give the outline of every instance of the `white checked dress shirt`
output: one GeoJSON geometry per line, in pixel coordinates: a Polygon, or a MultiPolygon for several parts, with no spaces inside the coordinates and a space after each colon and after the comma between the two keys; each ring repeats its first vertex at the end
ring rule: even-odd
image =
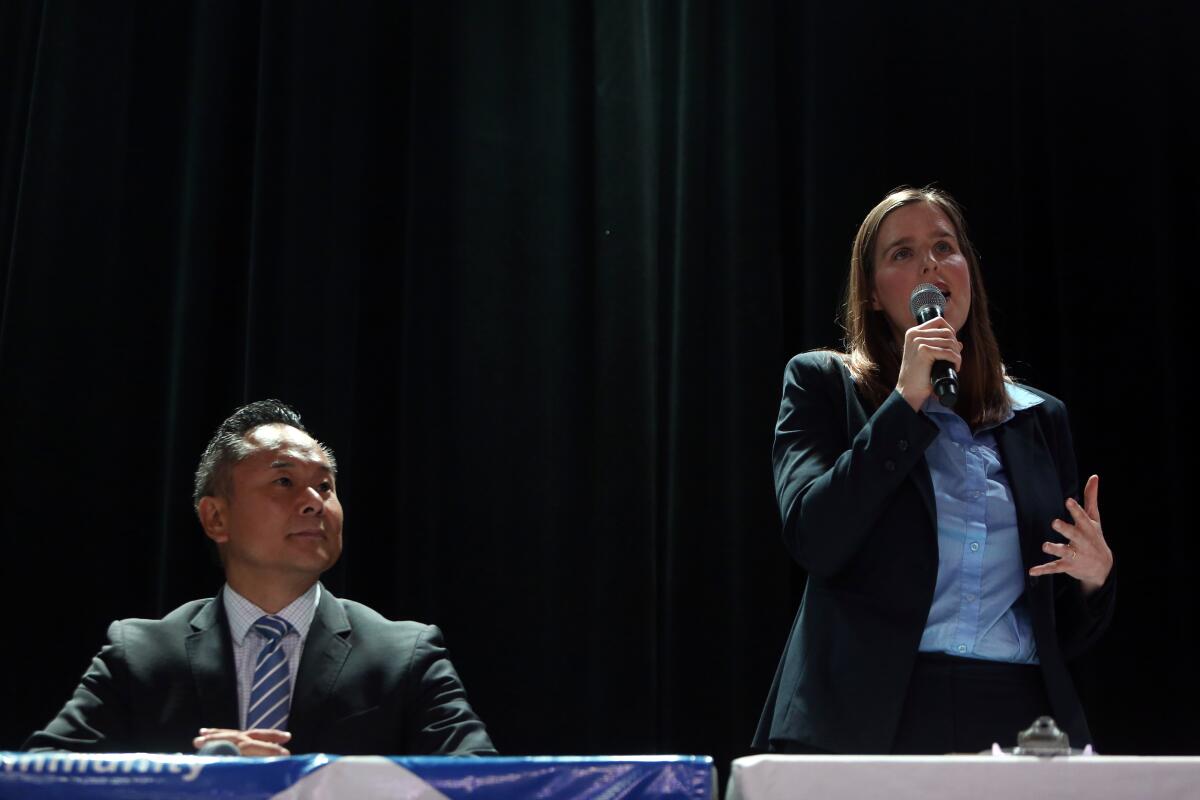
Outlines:
{"type": "MultiPolygon", "coordinates": [[[[255,622],[268,613],[242,596],[226,584],[223,590],[223,600],[230,628],[237,679],[239,718],[240,727],[244,729],[257,656],[268,641],[252,629],[255,622]]],[[[295,682],[304,644],[320,598],[320,583],[315,583],[309,590],[274,615],[286,620],[294,628],[282,639],[281,646],[287,658],[290,681],[290,693],[294,693],[295,682]]]]}

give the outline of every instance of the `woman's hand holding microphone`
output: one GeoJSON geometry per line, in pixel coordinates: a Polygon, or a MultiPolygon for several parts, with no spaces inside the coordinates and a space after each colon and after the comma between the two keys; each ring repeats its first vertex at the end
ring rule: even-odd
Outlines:
{"type": "Polygon", "coordinates": [[[939,316],[908,329],[905,334],[902,357],[896,389],[915,411],[919,411],[926,400],[933,392],[931,373],[935,361],[948,361],[956,371],[961,371],[961,359],[962,344],[957,338],[955,330],[944,317],[939,316]]]}

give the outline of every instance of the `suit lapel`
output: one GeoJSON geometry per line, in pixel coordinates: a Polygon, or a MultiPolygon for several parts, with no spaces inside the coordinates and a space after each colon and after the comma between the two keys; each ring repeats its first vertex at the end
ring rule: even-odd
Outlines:
{"type": "Polygon", "coordinates": [[[210,727],[239,728],[239,718],[235,671],[229,632],[220,593],[202,608],[190,622],[193,632],[186,638],[186,650],[200,705],[201,717],[199,724],[210,727]]]}
{"type": "Polygon", "coordinates": [[[931,475],[926,459],[922,458],[920,462],[911,470],[910,477],[916,487],[926,509],[932,532],[938,530],[936,504],[931,475]]]}
{"type": "Polygon", "coordinates": [[[320,722],[322,706],[332,693],[338,677],[352,648],[349,638],[351,627],[341,602],[322,586],[320,599],[305,642],[297,674],[289,718],[288,727],[293,734],[293,742],[307,743],[320,722]]]}
{"type": "Polygon", "coordinates": [[[1042,542],[1048,540],[1061,541],[1061,537],[1050,527],[1051,518],[1042,518],[1047,509],[1061,508],[1060,487],[1052,456],[1043,438],[1036,414],[1031,411],[1021,411],[1009,422],[995,429],[996,439],[1015,504],[1022,555],[1027,568],[1046,560],[1041,551],[1042,542]]]}

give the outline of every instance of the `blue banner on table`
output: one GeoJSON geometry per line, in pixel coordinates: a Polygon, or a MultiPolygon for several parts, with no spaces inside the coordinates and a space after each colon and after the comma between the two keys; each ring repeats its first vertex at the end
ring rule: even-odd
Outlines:
{"type": "Polygon", "coordinates": [[[1,753],[0,758],[0,799],[51,800],[86,797],[104,800],[169,800],[173,798],[208,798],[294,800],[353,797],[359,800],[394,797],[403,800],[539,798],[705,800],[715,797],[712,761],[710,757],[496,757],[474,758],[415,757],[396,758],[312,755],[284,758],[220,758],[134,754],[88,755],[64,753],[1,753]]]}

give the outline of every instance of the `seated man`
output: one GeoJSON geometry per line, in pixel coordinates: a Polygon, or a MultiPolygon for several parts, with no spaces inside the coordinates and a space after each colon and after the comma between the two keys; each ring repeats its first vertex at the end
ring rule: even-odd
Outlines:
{"type": "Polygon", "coordinates": [[[268,399],[241,407],[219,427],[203,454],[195,478],[194,504],[204,532],[217,546],[227,582],[217,597],[189,602],[158,620],[128,619],[111,624],[108,643],[93,660],[72,697],[52,721],[26,741],[25,748],[101,752],[186,752],[221,739],[234,743],[243,755],[282,755],[305,752],[349,754],[494,754],[486,729],[471,708],[436,627],[388,620],[364,605],[332,596],[317,580],[341,556],[343,512],[336,491],[336,462],[329,448],[310,437],[293,408],[268,399]]]}

